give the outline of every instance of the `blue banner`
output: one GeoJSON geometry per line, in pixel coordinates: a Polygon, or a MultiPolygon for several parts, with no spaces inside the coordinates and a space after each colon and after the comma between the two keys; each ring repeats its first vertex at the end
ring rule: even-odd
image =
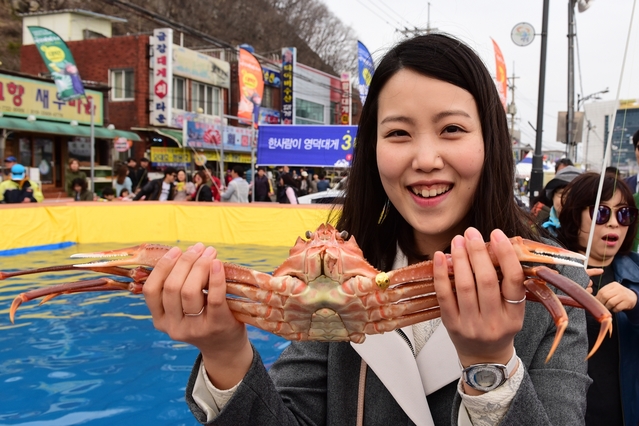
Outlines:
{"type": "Polygon", "coordinates": [[[259,129],[257,156],[257,165],[271,165],[337,167],[349,167],[351,163],[357,130],[357,126],[329,125],[320,126],[296,125],[262,125],[259,129]]]}
{"type": "Polygon", "coordinates": [[[362,104],[364,104],[367,96],[370,84],[374,71],[374,62],[368,50],[364,45],[364,44],[358,41],[358,58],[359,92],[362,104]]]}

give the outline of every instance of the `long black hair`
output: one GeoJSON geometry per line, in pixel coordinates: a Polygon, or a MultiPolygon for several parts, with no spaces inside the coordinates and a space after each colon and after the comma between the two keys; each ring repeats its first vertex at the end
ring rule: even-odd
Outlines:
{"type": "Polygon", "coordinates": [[[450,83],[467,91],[474,97],[481,121],[485,158],[478,187],[468,214],[467,223],[477,228],[486,240],[493,229],[499,228],[509,236],[519,235],[526,238],[534,238],[538,234],[531,227],[529,217],[516,203],[514,197],[514,173],[515,169],[506,115],[492,78],[478,55],[462,42],[444,34],[430,34],[412,38],[402,42],[393,48],[385,55],[373,75],[366,101],[361,114],[351,170],[347,185],[345,200],[336,228],[347,231],[355,236],[368,261],[378,268],[390,268],[396,255],[397,244],[410,259],[421,259],[425,256],[418,252],[414,239],[413,229],[388,200],[380,179],[376,155],[379,96],[386,83],[400,70],[407,69],[429,77],[450,83]],[[388,202],[386,219],[379,223],[380,215],[388,202]]]}

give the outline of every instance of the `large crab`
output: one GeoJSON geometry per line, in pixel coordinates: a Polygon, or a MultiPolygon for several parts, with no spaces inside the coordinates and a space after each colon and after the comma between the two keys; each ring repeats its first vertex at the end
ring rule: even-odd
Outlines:
{"type": "MultiPolygon", "coordinates": [[[[229,306],[238,320],[292,340],[342,341],[363,342],[366,334],[379,334],[438,317],[440,313],[434,288],[432,261],[427,261],[388,272],[378,271],[366,261],[354,238],[328,224],[323,224],[314,232],[307,232],[306,240],[299,238],[284,263],[270,275],[231,263],[224,263],[229,306]]],[[[595,352],[606,333],[612,331],[611,314],[603,305],[576,283],[545,266],[533,266],[534,263],[583,266],[571,259],[584,261],[583,255],[518,237],[510,239],[521,263],[526,279],[525,283],[527,300],[543,303],[553,317],[557,331],[548,359],[552,356],[567,326],[568,318],[563,305],[585,308],[601,323],[600,335],[589,355],[595,352]],[[545,283],[550,283],[569,296],[557,296],[545,283]]],[[[68,265],[13,272],[0,272],[0,280],[19,275],[81,268],[131,278],[127,283],[107,278],[101,278],[51,286],[20,294],[12,303],[10,317],[13,323],[17,309],[24,302],[43,297],[41,304],[58,295],[90,291],[126,290],[139,294],[152,266],[168,251],[170,247],[154,244],[144,244],[131,248],[93,253],[75,254],[71,258],[98,258],[110,260],[75,265],[68,265]],[[143,265],[130,269],[122,266],[143,265]]],[[[452,260],[448,257],[449,274],[453,275],[452,260]]],[[[497,264],[488,244],[490,255],[497,264]]]]}

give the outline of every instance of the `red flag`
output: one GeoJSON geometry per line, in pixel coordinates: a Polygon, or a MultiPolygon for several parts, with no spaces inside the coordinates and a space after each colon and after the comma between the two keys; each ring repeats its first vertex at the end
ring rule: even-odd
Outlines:
{"type": "Polygon", "coordinates": [[[491,38],[491,40],[493,43],[495,53],[496,69],[496,75],[497,87],[501,101],[506,111],[507,105],[507,74],[506,67],[503,55],[497,43],[491,38]]]}

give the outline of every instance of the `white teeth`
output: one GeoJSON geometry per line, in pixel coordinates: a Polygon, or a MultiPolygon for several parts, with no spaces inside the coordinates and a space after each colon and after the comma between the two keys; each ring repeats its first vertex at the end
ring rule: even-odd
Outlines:
{"type": "Polygon", "coordinates": [[[447,187],[439,187],[431,189],[426,188],[422,188],[421,190],[415,188],[411,188],[411,189],[416,195],[420,195],[421,197],[426,198],[434,197],[443,193],[449,190],[449,187],[445,186],[447,187]]]}

